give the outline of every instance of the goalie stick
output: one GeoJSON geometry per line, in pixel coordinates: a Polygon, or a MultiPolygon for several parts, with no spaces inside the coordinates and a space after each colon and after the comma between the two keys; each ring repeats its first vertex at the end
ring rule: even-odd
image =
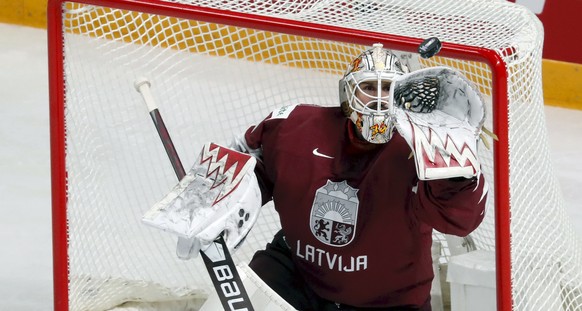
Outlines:
{"type": "MultiPolygon", "coordinates": [[[[253,307],[224,240],[222,236],[219,236],[206,251],[200,251],[201,255],[214,286],[223,307],[225,311],[238,310],[254,311],[253,307]]],[[[145,78],[138,78],[134,83],[136,90],[141,94],[168,156],[178,179],[181,180],[186,174],[173,143],[156,104],[150,90],[150,82],[145,78]]],[[[182,237],[178,237],[178,245],[187,245],[192,243],[187,239],[182,237]]]]}

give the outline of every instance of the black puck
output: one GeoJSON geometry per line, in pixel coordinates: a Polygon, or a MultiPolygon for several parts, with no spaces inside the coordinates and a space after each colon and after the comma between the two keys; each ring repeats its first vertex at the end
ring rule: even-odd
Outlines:
{"type": "Polygon", "coordinates": [[[436,37],[432,37],[425,40],[420,44],[418,48],[418,52],[420,56],[426,59],[427,59],[437,54],[440,50],[442,45],[440,40],[436,37]]]}

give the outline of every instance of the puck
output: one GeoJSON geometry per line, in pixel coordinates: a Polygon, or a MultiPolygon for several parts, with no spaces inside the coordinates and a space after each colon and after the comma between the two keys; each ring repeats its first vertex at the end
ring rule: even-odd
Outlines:
{"type": "Polygon", "coordinates": [[[442,45],[440,40],[436,37],[432,37],[425,40],[420,44],[418,48],[418,52],[422,58],[428,59],[429,58],[437,54],[440,50],[442,45]]]}

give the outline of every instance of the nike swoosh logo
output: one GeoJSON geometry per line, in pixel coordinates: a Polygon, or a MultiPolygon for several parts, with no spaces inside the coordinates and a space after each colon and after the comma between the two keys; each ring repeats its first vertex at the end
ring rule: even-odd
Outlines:
{"type": "Polygon", "coordinates": [[[318,153],[318,148],[316,148],[313,150],[313,154],[316,156],[322,157],[324,158],[333,159],[334,157],[323,154],[319,152],[318,153]]]}

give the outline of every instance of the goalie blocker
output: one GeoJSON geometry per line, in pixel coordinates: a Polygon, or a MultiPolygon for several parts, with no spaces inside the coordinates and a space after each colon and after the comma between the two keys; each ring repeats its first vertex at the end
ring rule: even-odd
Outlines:
{"type": "Polygon", "coordinates": [[[160,201],[153,206],[143,217],[143,222],[148,225],[178,235],[191,243],[178,244],[177,252],[182,259],[188,259],[196,256],[199,251],[205,251],[217,237],[222,235],[229,250],[236,249],[244,239],[258,218],[261,202],[261,194],[254,171],[256,161],[252,156],[211,143],[204,146],[197,161],[188,172],[172,190],[160,201]]]}
{"type": "Polygon", "coordinates": [[[167,195],[144,215],[142,221],[148,225],[178,235],[177,256],[185,260],[195,257],[200,252],[218,294],[217,297],[224,310],[255,310],[237,270],[234,265],[229,251],[238,248],[256,221],[261,205],[261,194],[254,171],[256,160],[250,156],[209,142],[204,146],[197,161],[189,171],[167,195]]]}
{"type": "MultiPolygon", "coordinates": [[[[202,257],[214,286],[218,297],[225,310],[232,310],[236,309],[253,311],[254,309],[231,257],[223,237],[224,231],[221,231],[213,241],[204,243],[206,251],[202,251],[202,257]]],[[[195,164],[191,172],[196,170],[202,163],[207,162],[208,168],[206,178],[214,181],[212,189],[220,186],[223,196],[217,197],[213,202],[213,206],[225,196],[229,196],[233,191],[244,197],[247,192],[239,189],[252,190],[252,186],[248,188],[238,188],[241,182],[237,176],[244,176],[252,184],[254,173],[252,173],[255,163],[250,157],[225,148],[222,157],[225,161],[220,160],[213,162],[211,157],[207,159],[206,155],[211,154],[210,149],[220,151],[220,146],[209,144],[204,147],[201,154],[199,163],[195,164]],[[235,173],[230,172],[230,168],[220,169],[229,166],[227,154],[231,154],[236,161],[230,161],[231,165],[237,164],[235,173]]],[[[185,179],[186,174],[150,91],[150,82],[145,78],[138,78],[133,85],[142,96],[147,106],[170,161],[179,180],[185,179]]],[[[201,239],[189,236],[184,237],[179,231],[185,227],[178,225],[174,227],[166,222],[169,218],[165,217],[161,207],[157,204],[144,217],[144,223],[178,234],[177,254],[179,258],[186,259],[196,256],[202,245],[201,239]]],[[[238,236],[234,233],[228,234],[228,238],[234,246],[239,245],[258,216],[253,214],[253,219],[244,234],[238,236]]],[[[250,213],[239,215],[247,220],[251,219],[250,213]]],[[[215,214],[225,214],[224,209],[215,214]]],[[[238,228],[244,227],[241,223],[238,228]]],[[[231,199],[238,196],[232,195],[231,199]]]]}

